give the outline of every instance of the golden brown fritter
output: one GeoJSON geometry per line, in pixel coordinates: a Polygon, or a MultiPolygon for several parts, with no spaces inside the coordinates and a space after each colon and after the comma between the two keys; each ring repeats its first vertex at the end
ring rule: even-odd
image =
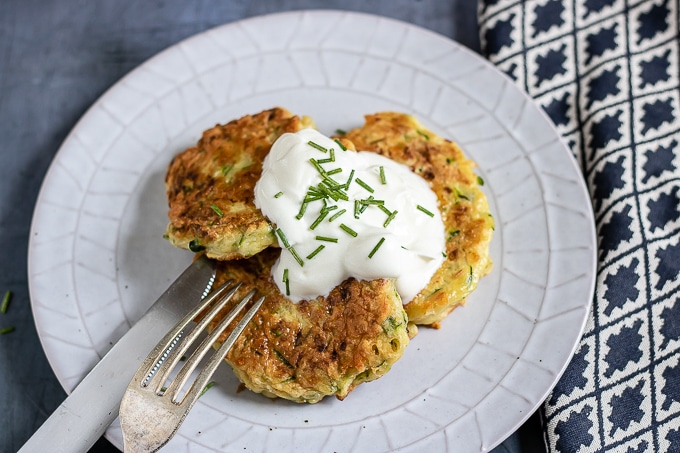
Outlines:
{"type": "Polygon", "coordinates": [[[205,131],[197,145],[175,156],[169,166],[166,176],[166,189],[169,205],[169,224],[165,234],[173,245],[196,252],[204,250],[210,258],[227,259],[247,257],[277,243],[271,225],[254,204],[254,186],[260,177],[263,161],[274,141],[285,132],[294,132],[312,125],[310,118],[300,118],[281,108],[276,108],[253,115],[248,115],[224,125],[218,125],[205,131]]]}
{"type": "Polygon", "coordinates": [[[351,390],[361,383],[374,380],[385,374],[402,355],[409,340],[406,315],[393,281],[384,279],[365,281],[349,279],[338,286],[326,297],[294,303],[282,295],[270,275],[271,268],[280,253],[280,249],[270,248],[246,260],[219,262],[216,284],[232,279],[244,282],[232,303],[254,287],[267,298],[227,356],[227,360],[240,380],[252,391],[271,397],[277,396],[298,402],[316,403],[326,396],[334,395],[343,400],[351,390]]]}
{"type": "Polygon", "coordinates": [[[365,126],[347,132],[343,137],[353,142],[356,149],[376,152],[410,167],[412,171],[424,178],[438,197],[442,219],[447,230],[446,259],[425,288],[410,302],[405,306],[410,322],[437,326],[439,322],[457,306],[463,303],[476,287],[480,278],[489,273],[492,265],[488,250],[494,227],[494,222],[489,210],[486,197],[479,187],[483,182],[474,172],[475,163],[467,158],[456,144],[440,137],[425,128],[412,116],[400,113],[384,112],[365,116],[365,126]]]}

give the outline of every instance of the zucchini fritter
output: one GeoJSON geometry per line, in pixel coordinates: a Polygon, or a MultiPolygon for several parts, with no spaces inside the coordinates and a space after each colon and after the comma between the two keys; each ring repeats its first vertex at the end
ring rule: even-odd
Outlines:
{"type": "Polygon", "coordinates": [[[218,125],[205,131],[196,146],[188,149],[174,157],[167,171],[165,183],[169,206],[169,224],[165,234],[173,245],[196,252],[204,250],[208,257],[220,259],[232,259],[252,256],[269,246],[277,244],[271,225],[254,204],[254,186],[260,177],[263,161],[274,141],[285,132],[294,132],[313,125],[308,117],[300,118],[281,108],[276,108],[253,115],[248,115],[224,125],[218,125]]]}
{"type": "MultiPolygon", "coordinates": [[[[326,396],[334,395],[341,400],[360,383],[374,380],[385,374],[402,355],[409,340],[406,315],[393,281],[385,279],[369,281],[347,280],[338,286],[326,297],[294,303],[282,295],[270,275],[271,267],[282,250],[275,248],[269,248],[246,260],[237,260],[218,263],[216,285],[231,279],[244,283],[224,313],[253,287],[266,297],[265,302],[248,325],[228,354],[227,360],[237,376],[250,390],[271,397],[277,396],[297,402],[316,403],[326,396]]],[[[215,319],[211,328],[219,321],[215,319]]]]}
{"type": "Polygon", "coordinates": [[[494,227],[494,221],[488,207],[487,199],[479,187],[482,182],[474,172],[475,163],[467,158],[456,144],[440,137],[425,128],[412,116],[400,113],[386,112],[365,116],[365,126],[347,132],[343,137],[351,141],[357,149],[377,152],[409,167],[428,182],[437,196],[441,213],[447,232],[446,252],[447,258],[424,289],[411,301],[405,307],[410,322],[438,327],[438,322],[448,315],[455,307],[463,303],[477,286],[479,279],[490,272],[492,265],[488,250],[494,227]]]}

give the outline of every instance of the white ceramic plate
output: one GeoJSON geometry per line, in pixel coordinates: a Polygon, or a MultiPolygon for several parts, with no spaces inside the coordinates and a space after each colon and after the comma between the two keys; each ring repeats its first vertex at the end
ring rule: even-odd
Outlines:
{"type": "MultiPolygon", "coordinates": [[[[293,112],[312,116],[323,133],[362,125],[363,115],[387,109],[413,113],[432,131],[458,142],[479,167],[497,224],[491,250],[496,267],[465,306],[455,311],[438,330],[421,329],[404,356],[383,379],[360,386],[343,402],[328,398],[317,405],[300,405],[237,391],[237,382],[226,365],[217,375],[217,384],[196,404],[168,451],[485,451],[497,445],[523,423],[544,399],[564,369],[581,334],[591,301],[595,274],[595,236],[589,198],[574,160],[538,107],[482,58],[444,37],[405,23],[375,16],[345,12],[306,11],[258,17],[209,30],[171,47],[133,71],[98,100],[71,132],[50,167],[36,207],[29,253],[30,290],[37,328],[52,367],[65,390],[70,391],[191,260],[191,254],[171,247],[162,237],[167,217],[163,178],[171,156],[196,142],[204,128],[279,105],[293,112]]],[[[115,445],[122,446],[120,429],[115,423],[106,434],[115,445]]]]}

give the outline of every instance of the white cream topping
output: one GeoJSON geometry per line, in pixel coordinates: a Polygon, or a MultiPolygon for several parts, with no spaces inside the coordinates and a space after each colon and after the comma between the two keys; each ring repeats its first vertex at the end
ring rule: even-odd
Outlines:
{"type": "Polygon", "coordinates": [[[286,133],[275,142],[264,161],[262,175],[255,188],[255,204],[276,227],[278,240],[283,250],[272,270],[272,276],[282,293],[294,301],[325,296],[336,286],[349,277],[365,280],[384,278],[396,279],[396,288],[405,304],[411,301],[426,285],[445,258],[445,231],[436,196],[425,181],[405,166],[373,152],[344,150],[337,142],[312,129],[305,129],[295,133],[286,133]],[[336,188],[329,193],[348,198],[335,200],[331,196],[306,203],[303,214],[301,210],[306,198],[317,196],[318,186],[325,187],[323,179],[335,181],[336,188]],[[343,187],[352,176],[350,185],[343,187]],[[335,174],[334,169],[343,169],[335,174]],[[309,159],[316,159],[316,165],[309,159]]]}

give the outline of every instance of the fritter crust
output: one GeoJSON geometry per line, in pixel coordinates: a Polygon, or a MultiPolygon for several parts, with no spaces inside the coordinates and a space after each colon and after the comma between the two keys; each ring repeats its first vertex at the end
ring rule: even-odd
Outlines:
{"type": "Polygon", "coordinates": [[[248,259],[218,263],[217,284],[231,279],[244,282],[234,300],[238,299],[253,287],[266,297],[265,302],[228,354],[227,360],[237,376],[250,390],[271,397],[277,396],[297,402],[316,403],[326,396],[334,395],[341,400],[360,383],[374,380],[385,374],[402,355],[409,341],[406,315],[393,281],[384,279],[369,281],[349,279],[331,291],[328,296],[294,304],[280,292],[270,275],[271,268],[280,253],[280,249],[270,248],[248,259]]]}
{"type": "Polygon", "coordinates": [[[479,279],[490,272],[492,265],[488,250],[494,227],[494,220],[489,211],[487,199],[479,186],[483,183],[474,172],[475,163],[467,158],[456,144],[440,137],[428,130],[412,116],[400,113],[384,112],[365,116],[365,126],[347,132],[343,137],[354,143],[356,149],[376,152],[408,166],[427,181],[438,198],[443,221],[447,230],[446,259],[425,288],[410,302],[404,306],[411,322],[439,327],[438,323],[456,307],[464,303],[469,295],[477,286],[479,279]]]}
{"type": "Polygon", "coordinates": [[[169,206],[169,222],[165,235],[173,245],[196,252],[204,250],[208,257],[222,260],[249,257],[277,242],[270,223],[254,205],[254,186],[260,177],[263,161],[275,140],[285,132],[294,132],[312,125],[310,118],[295,116],[283,108],[276,108],[253,115],[248,115],[224,125],[218,125],[205,131],[197,145],[175,156],[167,170],[165,182],[169,206]]]}

